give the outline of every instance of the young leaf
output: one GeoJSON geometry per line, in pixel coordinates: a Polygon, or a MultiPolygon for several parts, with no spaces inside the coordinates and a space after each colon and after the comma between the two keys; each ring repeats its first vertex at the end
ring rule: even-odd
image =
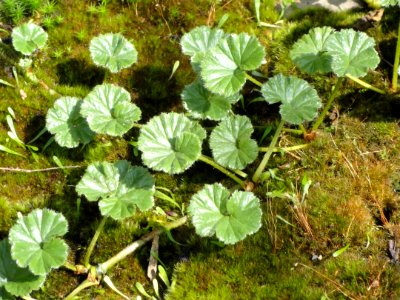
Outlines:
{"type": "Polygon", "coordinates": [[[94,38],[91,40],[89,48],[92,60],[97,65],[108,68],[112,73],[118,73],[121,69],[130,67],[134,63],[137,61],[137,52],[133,44],[131,43],[125,38],[120,34],[107,33],[94,38]]]}
{"type": "Polygon", "coordinates": [[[329,37],[334,31],[334,29],[330,27],[317,27],[312,29],[309,33],[304,35],[294,44],[292,49],[290,52],[290,57],[295,64],[299,67],[299,69],[310,74],[319,73],[326,73],[331,72],[331,58],[330,53],[327,52],[326,47],[326,43],[329,37]]]}
{"type": "Polygon", "coordinates": [[[281,102],[280,111],[281,116],[284,121],[293,124],[300,124],[305,121],[311,121],[316,115],[321,106],[321,102],[315,89],[310,86],[305,80],[290,76],[288,77],[281,74],[278,74],[263,84],[261,91],[264,98],[269,104],[281,102]]]}
{"type": "Polygon", "coordinates": [[[56,268],[62,265],[67,260],[68,247],[66,243],[58,237],[64,235],[68,229],[68,223],[62,214],[46,209],[36,209],[26,216],[19,218],[16,224],[9,230],[9,239],[11,246],[11,253],[13,258],[20,267],[29,267],[30,271],[37,275],[46,275],[52,268],[56,268]]]}
{"type": "Polygon", "coordinates": [[[90,128],[95,132],[115,136],[121,136],[131,129],[134,123],[140,119],[141,115],[141,110],[134,104],[130,103],[130,94],[124,89],[115,85],[109,84],[103,84],[95,87],[85,98],[81,107],[81,114],[86,118],[90,128]]]}
{"type": "Polygon", "coordinates": [[[150,209],[154,203],[153,195],[155,190],[153,177],[150,174],[147,169],[140,167],[130,165],[126,160],[113,163],[106,162],[96,163],[89,165],[80,181],[76,186],[76,190],[79,195],[84,195],[90,201],[96,201],[100,199],[99,204],[100,211],[103,216],[109,216],[116,220],[120,220],[132,216],[136,211],[136,206],[142,211],[150,209]]]}
{"type": "Polygon", "coordinates": [[[191,198],[188,210],[192,217],[192,221],[196,229],[196,233],[202,236],[211,236],[215,234],[219,240],[227,244],[233,244],[258,231],[261,226],[261,218],[262,212],[260,208],[259,200],[252,192],[235,191],[231,196],[228,190],[219,183],[211,185],[207,185],[191,198]]]}
{"type": "Polygon", "coordinates": [[[338,76],[343,77],[348,73],[355,77],[362,77],[366,75],[369,69],[375,69],[380,61],[377,51],[374,49],[375,43],[374,39],[363,32],[358,32],[351,29],[345,29],[338,32],[332,33],[329,37],[326,43],[326,48],[332,57],[332,62],[331,66],[334,73],[338,76]]]}
{"type": "Polygon", "coordinates": [[[185,108],[196,118],[216,120],[220,120],[226,117],[231,108],[231,104],[236,103],[239,98],[238,94],[228,97],[223,96],[211,93],[204,87],[201,81],[197,81],[189,85],[186,85],[181,95],[183,102],[185,108]]]}
{"type": "MultiPolygon", "coordinates": [[[[25,296],[29,294],[32,290],[37,290],[43,283],[45,279],[45,276],[34,275],[28,268],[22,268],[18,266],[11,256],[10,250],[10,246],[8,240],[2,240],[0,243],[0,287],[4,287],[5,291],[15,296],[25,296]]],[[[9,299],[1,294],[0,290],[0,299],[9,299]]]]}
{"type": "Polygon", "coordinates": [[[231,96],[239,92],[245,83],[246,79],[245,75],[245,71],[253,70],[257,68],[262,64],[265,54],[265,50],[255,36],[251,36],[244,33],[238,35],[232,34],[219,42],[217,46],[207,51],[201,64],[201,76],[205,83],[205,87],[214,93],[226,96],[231,96]]]}
{"type": "Polygon", "coordinates": [[[46,32],[39,26],[35,24],[31,23],[26,23],[14,28],[12,34],[12,39],[13,47],[18,51],[25,55],[30,55],[36,50],[44,47],[47,41],[48,36],[46,32]]]}
{"type": "Polygon", "coordinates": [[[164,113],[153,118],[145,125],[141,128],[138,140],[138,147],[142,154],[142,159],[145,165],[156,170],[172,174],[182,173],[192,165],[201,155],[201,145],[202,141],[206,136],[205,130],[196,122],[190,120],[182,114],[174,113],[164,113]]]}
{"type": "Polygon", "coordinates": [[[87,122],[80,114],[80,109],[83,101],[74,97],[61,97],[55,101],[53,108],[49,108],[46,118],[46,127],[49,132],[55,135],[55,139],[58,144],[63,147],[72,148],[77,147],[80,143],[87,144],[92,140],[95,134],[89,127],[87,122]]]}
{"type": "Polygon", "coordinates": [[[216,127],[215,127],[210,136],[210,145],[215,161],[222,166],[234,169],[243,169],[257,158],[258,152],[258,146],[255,140],[251,139],[251,135],[254,130],[250,120],[245,116],[231,116],[224,120],[216,127]]]}

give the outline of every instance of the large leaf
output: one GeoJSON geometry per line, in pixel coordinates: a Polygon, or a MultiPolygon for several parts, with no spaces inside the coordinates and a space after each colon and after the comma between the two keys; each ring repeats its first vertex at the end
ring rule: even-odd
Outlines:
{"type": "Polygon", "coordinates": [[[250,137],[254,130],[252,125],[250,119],[245,116],[230,116],[219,124],[212,132],[210,138],[210,147],[216,162],[225,167],[236,169],[243,169],[257,158],[258,150],[257,142],[250,137]]]}
{"type": "Polygon", "coordinates": [[[201,75],[205,83],[206,88],[215,93],[226,96],[231,96],[239,92],[243,86],[246,80],[245,71],[253,70],[257,68],[262,64],[265,54],[264,49],[256,37],[247,35],[245,32],[238,35],[232,34],[219,42],[217,46],[207,51],[201,64],[201,75]]]}
{"type": "Polygon", "coordinates": [[[231,104],[237,102],[239,98],[238,94],[228,97],[223,96],[209,92],[203,85],[202,81],[197,81],[187,86],[186,85],[181,95],[185,108],[196,118],[216,120],[220,120],[225,117],[231,109],[231,104]]]}
{"type": "MultiPolygon", "coordinates": [[[[45,276],[35,275],[27,268],[22,268],[18,266],[11,256],[10,247],[8,240],[2,240],[0,243],[0,287],[4,287],[5,291],[15,296],[25,296],[29,294],[32,290],[37,290],[43,283],[45,279],[45,276]]],[[[0,291],[0,299],[4,299],[3,298],[0,291]]]]}
{"type": "Polygon", "coordinates": [[[207,185],[191,198],[188,210],[192,217],[192,221],[197,233],[201,236],[207,237],[216,234],[217,238],[226,244],[233,244],[258,231],[261,226],[261,217],[262,213],[260,206],[259,200],[252,192],[235,191],[231,196],[228,190],[219,183],[211,185],[207,185]]]}
{"type": "Polygon", "coordinates": [[[146,168],[139,167],[130,165],[126,160],[113,163],[105,162],[97,163],[89,165],[84,175],[76,187],[76,190],[79,195],[84,195],[90,201],[96,201],[100,199],[99,205],[102,215],[111,217],[116,220],[120,220],[132,216],[136,211],[136,206],[142,211],[150,209],[154,203],[153,197],[154,191],[154,180],[146,168]]]}
{"type": "Polygon", "coordinates": [[[137,61],[137,52],[133,44],[131,43],[120,34],[107,33],[94,38],[91,40],[89,48],[92,59],[95,64],[108,68],[112,73],[118,73],[121,69],[130,67],[134,63],[137,61]]]}
{"type": "Polygon", "coordinates": [[[332,57],[332,62],[331,66],[336,75],[342,77],[348,73],[355,77],[361,77],[366,75],[369,69],[375,69],[380,61],[377,51],[374,49],[375,43],[374,39],[363,32],[354,31],[353,29],[345,29],[331,34],[326,43],[326,47],[332,57]]]}
{"type": "Polygon", "coordinates": [[[396,6],[400,6],[400,0],[381,0],[381,4],[383,7],[396,6]]]}
{"type": "Polygon", "coordinates": [[[270,79],[262,86],[261,91],[264,98],[269,104],[281,102],[280,111],[281,116],[284,121],[293,124],[300,124],[305,121],[310,121],[314,119],[317,114],[318,110],[321,106],[321,102],[316,90],[309,85],[305,80],[290,76],[289,77],[279,74],[270,79]]]}
{"type": "Polygon", "coordinates": [[[304,35],[294,44],[292,49],[290,52],[290,57],[297,66],[303,71],[312,74],[319,72],[320,73],[326,73],[331,72],[331,58],[330,54],[326,51],[326,42],[331,34],[334,30],[330,27],[317,27],[312,29],[309,33],[304,35]]]}
{"type": "Polygon", "coordinates": [[[3,286],[0,286],[0,300],[14,300],[17,298],[14,296],[8,292],[7,291],[3,286]]]}
{"type": "Polygon", "coordinates": [[[68,229],[68,223],[62,214],[46,209],[36,209],[26,216],[19,218],[16,224],[10,229],[9,238],[11,245],[11,250],[12,256],[20,267],[28,267],[32,273],[39,275],[46,275],[52,268],[56,268],[62,265],[67,259],[68,246],[62,239],[58,238],[66,233],[68,229]]]}
{"type": "Polygon", "coordinates": [[[55,101],[53,108],[49,108],[46,118],[46,127],[48,131],[55,135],[55,139],[58,144],[64,147],[71,148],[77,147],[80,143],[87,144],[92,140],[95,134],[89,127],[87,122],[80,114],[80,108],[83,102],[79,99],[74,97],[61,97],[55,101]]]}
{"type": "Polygon", "coordinates": [[[138,147],[142,154],[142,159],[145,165],[155,170],[162,171],[172,174],[181,173],[190,167],[201,155],[201,145],[202,141],[206,136],[205,130],[197,123],[190,120],[182,114],[174,113],[164,113],[151,119],[146,125],[141,128],[138,140],[138,147]]]}
{"type": "Polygon", "coordinates": [[[46,32],[39,26],[35,24],[31,23],[26,23],[22,25],[14,28],[12,34],[12,42],[15,49],[25,55],[30,55],[36,50],[44,47],[47,41],[48,36],[46,32]]]}
{"type": "Polygon", "coordinates": [[[134,123],[140,119],[141,115],[140,109],[134,104],[130,102],[130,94],[124,89],[115,85],[109,84],[103,84],[95,87],[85,98],[81,107],[81,114],[86,117],[90,128],[95,132],[115,136],[121,136],[131,129],[134,123]]]}

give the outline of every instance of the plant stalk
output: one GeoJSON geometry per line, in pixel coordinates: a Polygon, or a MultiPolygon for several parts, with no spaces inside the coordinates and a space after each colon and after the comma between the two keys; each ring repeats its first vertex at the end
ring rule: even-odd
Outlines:
{"type": "Polygon", "coordinates": [[[216,169],[217,169],[232,179],[236,182],[244,189],[246,188],[246,184],[239,178],[231,172],[226,169],[218,164],[212,159],[211,158],[204,155],[200,155],[199,160],[200,160],[210,165],[216,169]]]}
{"type": "Polygon", "coordinates": [[[87,279],[84,281],[68,295],[64,300],[70,300],[74,298],[78,293],[87,288],[95,285],[99,285],[99,282],[95,281],[91,281],[87,279]]]}
{"type": "Polygon", "coordinates": [[[169,223],[162,228],[156,229],[149,233],[145,235],[141,238],[132,243],[114,256],[103,263],[99,264],[99,268],[104,274],[117,263],[125,258],[147,242],[153,239],[157,235],[161,234],[165,230],[170,230],[179,227],[183,225],[188,221],[186,216],[174,221],[169,223]]]}
{"type": "Polygon", "coordinates": [[[399,20],[398,30],[397,43],[396,47],[395,58],[393,68],[392,87],[394,92],[398,91],[397,90],[398,80],[398,72],[400,56],[400,18],[399,20]]]}
{"type": "MultiPolygon", "coordinates": [[[[280,152],[282,149],[285,153],[286,152],[294,151],[306,148],[311,144],[302,144],[300,145],[293,146],[289,147],[285,147],[281,148],[274,147],[272,152],[280,152]]],[[[266,152],[271,148],[269,147],[260,147],[258,148],[260,152],[266,152]]]]}
{"type": "Polygon", "coordinates": [[[373,86],[370,84],[364,81],[359,78],[353,76],[349,74],[346,74],[345,76],[353,81],[370,90],[372,90],[376,92],[384,95],[386,94],[385,91],[382,90],[373,86]]]}
{"type": "Polygon", "coordinates": [[[262,83],[261,82],[257,80],[253,77],[247,73],[245,73],[245,75],[246,79],[247,79],[256,85],[260,87],[262,87],[262,83]]]}
{"type": "Polygon", "coordinates": [[[87,268],[91,267],[90,266],[89,260],[100,234],[102,231],[106,222],[107,218],[108,217],[103,217],[95,232],[94,236],[93,236],[91,241],[89,245],[84,258],[83,265],[87,268]]]}
{"type": "Polygon", "coordinates": [[[285,122],[282,118],[276,130],[272,140],[268,148],[268,150],[265,154],[262,160],[255,173],[254,174],[252,179],[255,184],[259,181],[260,177],[266,166],[270,158],[281,133],[285,122]]]}

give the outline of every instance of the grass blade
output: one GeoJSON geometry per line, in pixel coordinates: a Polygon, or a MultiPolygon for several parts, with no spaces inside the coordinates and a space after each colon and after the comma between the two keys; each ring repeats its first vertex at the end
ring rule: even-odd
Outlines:
{"type": "Polygon", "coordinates": [[[337,257],[339,256],[347,250],[350,246],[350,244],[347,244],[346,246],[336,251],[332,254],[333,257],[337,257]]]}

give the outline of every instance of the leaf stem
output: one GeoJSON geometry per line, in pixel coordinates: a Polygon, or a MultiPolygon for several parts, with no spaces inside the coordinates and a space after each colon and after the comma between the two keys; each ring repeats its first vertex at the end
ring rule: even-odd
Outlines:
{"type": "Polygon", "coordinates": [[[346,74],[345,76],[353,81],[366,88],[370,90],[372,90],[376,92],[384,95],[386,94],[385,91],[382,90],[373,86],[370,84],[364,81],[359,78],[353,76],[349,74],[346,74]]]}
{"type": "Polygon", "coordinates": [[[68,262],[65,262],[63,265],[63,267],[71,271],[75,272],[77,271],[77,267],[74,265],[68,262]]]}
{"type": "MultiPolygon", "coordinates": [[[[278,147],[273,148],[273,152],[280,152],[282,149],[285,152],[289,152],[298,150],[306,148],[310,145],[308,144],[300,144],[302,145],[291,146],[293,147],[276,148],[278,147]]],[[[260,147],[258,148],[260,152],[266,152],[271,148],[269,147],[260,147]]]]}
{"type": "Polygon", "coordinates": [[[266,166],[268,162],[280,135],[282,131],[285,121],[282,119],[279,124],[276,130],[272,140],[268,148],[268,150],[265,154],[262,160],[255,173],[254,174],[252,179],[255,184],[259,181],[260,177],[266,166]]]}
{"type": "Polygon", "coordinates": [[[143,125],[142,124],[134,123],[132,126],[136,128],[140,128],[138,129],[142,128],[143,125]]]}
{"type": "Polygon", "coordinates": [[[395,58],[393,68],[392,87],[394,92],[396,92],[397,91],[398,79],[399,64],[400,56],[400,18],[399,20],[398,30],[397,43],[396,47],[395,58]]]}
{"type": "Polygon", "coordinates": [[[307,132],[304,126],[302,125],[304,124],[300,124],[299,126],[300,130],[303,134],[303,135],[307,134],[307,132]]]}
{"type": "Polygon", "coordinates": [[[0,171],[19,172],[28,173],[43,172],[60,170],[67,169],[73,169],[85,167],[86,166],[65,166],[61,167],[53,167],[41,169],[26,169],[16,168],[4,167],[0,167],[0,171]]]}
{"type": "Polygon", "coordinates": [[[298,129],[287,128],[283,128],[282,131],[291,133],[299,135],[303,135],[305,133],[302,130],[298,129]]]}
{"type": "Polygon", "coordinates": [[[99,282],[95,281],[91,281],[87,279],[84,281],[68,295],[64,300],[70,300],[74,298],[78,293],[87,288],[95,285],[99,285],[99,282]]]}
{"type": "Polygon", "coordinates": [[[87,268],[89,268],[90,267],[89,260],[100,234],[102,231],[106,222],[107,218],[108,217],[103,217],[97,228],[93,237],[89,245],[84,258],[83,265],[87,268]]]}
{"type": "Polygon", "coordinates": [[[262,87],[262,83],[257,80],[253,77],[247,73],[245,73],[245,77],[249,80],[256,85],[260,87],[262,87]]]}
{"type": "Polygon", "coordinates": [[[244,182],[245,181],[243,181],[231,172],[229,171],[225,168],[218,164],[212,159],[209,157],[202,154],[198,159],[210,165],[216,169],[220,171],[232,179],[236,182],[237,182],[244,190],[246,186],[244,182]]]}

